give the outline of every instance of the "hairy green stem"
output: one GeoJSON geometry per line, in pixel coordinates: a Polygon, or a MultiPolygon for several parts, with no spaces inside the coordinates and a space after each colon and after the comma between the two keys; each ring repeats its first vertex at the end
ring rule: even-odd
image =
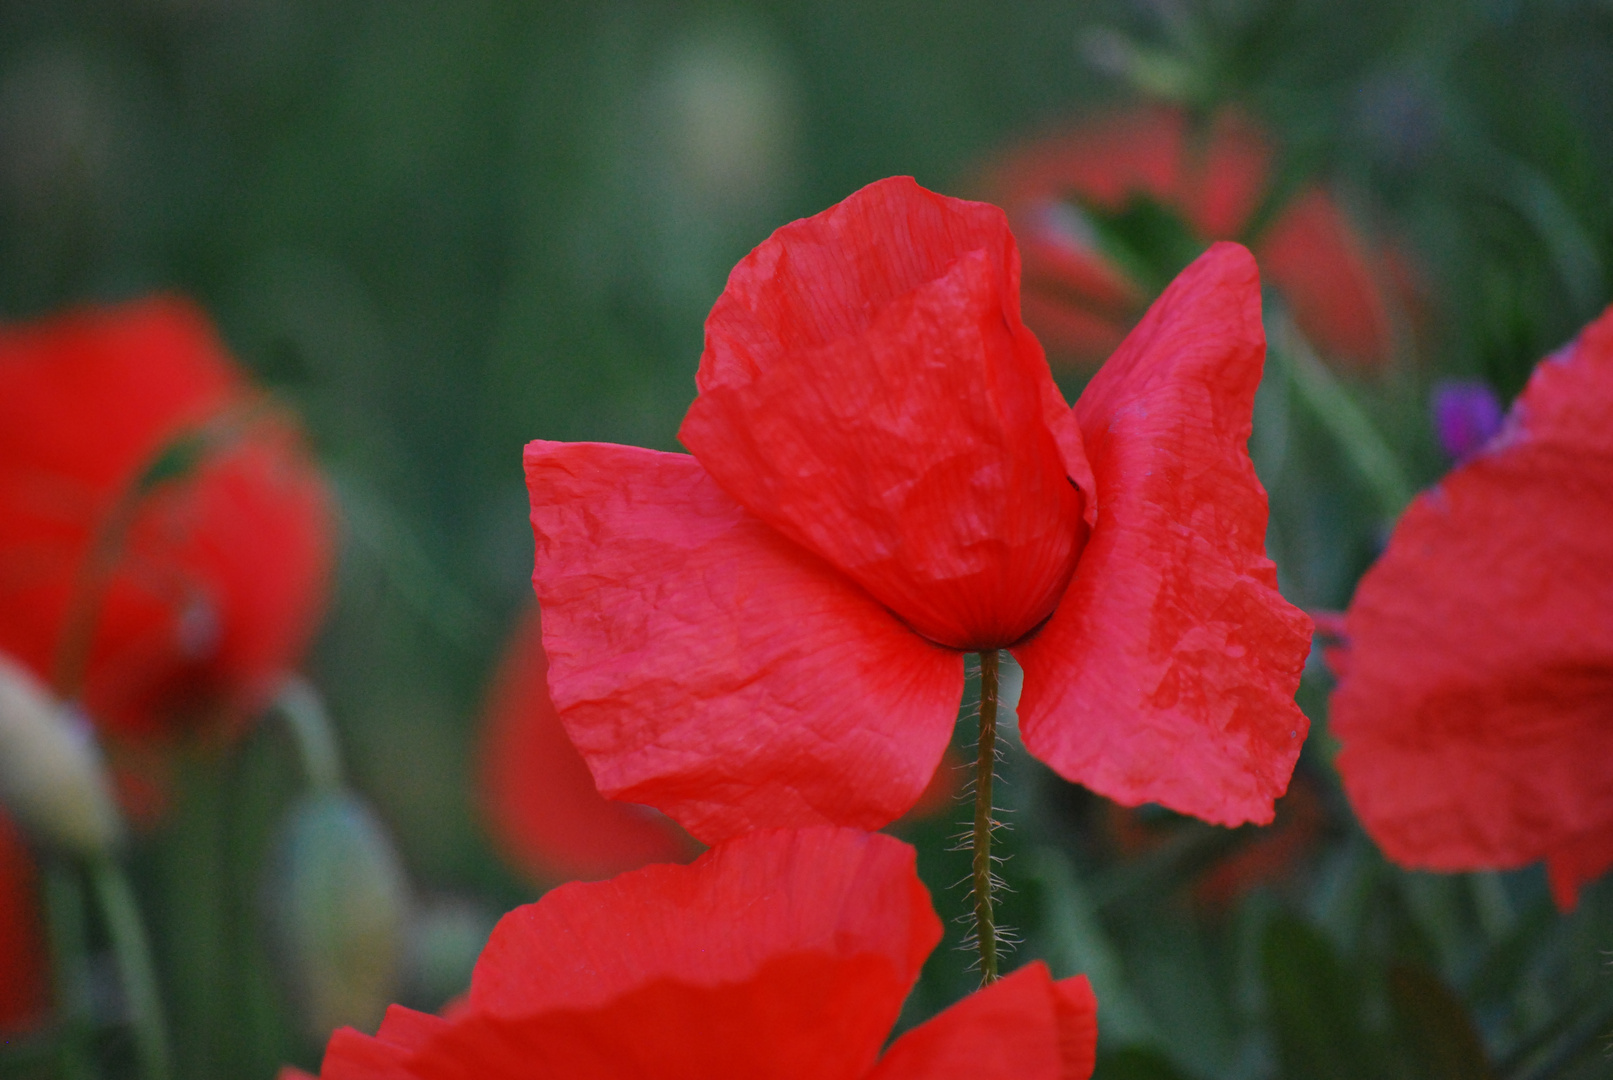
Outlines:
{"type": "Polygon", "coordinates": [[[999,685],[999,653],[993,650],[981,653],[981,680],[979,730],[973,835],[973,884],[975,927],[983,984],[990,984],[998,979],[997,934],[993,911],[991,857],[993,784],[999,685]]]}
{"type": "Polygon", "coordinates": [[[161,998],[150,946],[136,900],[123,869],[111,857],[99,856],[91,861],[89,868],[93,888],[105,919],[117,961],[142,1074],[146,1080],[168,1080],[172,1074],[169,1048],[161,998]]]}

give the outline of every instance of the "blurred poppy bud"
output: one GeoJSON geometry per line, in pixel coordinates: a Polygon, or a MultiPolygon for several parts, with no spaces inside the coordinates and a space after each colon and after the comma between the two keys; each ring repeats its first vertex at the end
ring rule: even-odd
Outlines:
{"type": "Polygon", "coordinates": [[[1433,422],[1441,447],[1454,463],[1460,463],[1473,455],[1499,431],[1502,425],[1504,413],[1500,400],[1488,383],[1475,379],[1449,379],[1434,384],[1432,399],[1433,422]]]}
{"type": "Polygon", "coordinates": [[[71,710],[60,705],[31,673],[4,654],[0,654],[0,798],[41,840],[80,855],[106,851],[121,839],[123,828],[98,748],[86,723],[71,710]]]}
{"type": "Polygon", "coordinates": [[[270,920],[287,981],[297,1005],[304,1033],[313,1041],[323,1041],[333,1029],[347,1025],[373,1031],[398,990],[410,911],[408,888],[398,857],[382,825],[363,802],[348,792],[309,795],[293,807],[285,821],[269,887],[270,920]]]}
{"type": "Polygon", "coordinates": [[[436,1012],[452,999],[468,991],[473,969],[497,921],[496,915],[470,900],[454,897],[438,897],[418,902],[410,925],[406,965],[407,1000],[424,1009],[436,1012]]]}
{"type": "Polygon", "coordinates": [[[259,709],[304,648],[322,606],[332,549],[331,499],[293,420],[249,388],[201,311],[181,299],[159,298],[108,308],[77,310],[28,325],[0,327],[0,567],[0,647],[52,685],[58,697],[83,701],[88,715],[105,732],[137,740],[241,722],[259,709]]]}

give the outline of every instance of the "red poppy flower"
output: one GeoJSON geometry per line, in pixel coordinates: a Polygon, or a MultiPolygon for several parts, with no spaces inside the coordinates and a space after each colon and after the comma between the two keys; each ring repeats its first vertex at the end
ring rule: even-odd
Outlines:
{"type": "Polygon", "coordinates": [[[1026,748],[1062,774],[1126,803],[1156,801],[1215,822],[1265,821],[1286,783],[1307,725],[1291,700],[1309,644],[1310,621],[1280,598],[1263,546],[1267,507],[1245,449],[1264,347],[1254,260],[1236,244],[1213,247],[1168,289],[1071,410],[1053,382],[1039,344],[1018,318],[1019,257],[1001,211],[892,179],[873,184],[822,214],[782,228],[737,266],[709,319],[697,397],[680,431],[693,456],[598,444],[530,443],[526,452],[550,688],[568,731],[607,796],[658,806],[708,843],[750,828],[830,823],[879,828],[910,807],[935,772],[964,688],[962,652],[1011,648],[1026,672],[1018,714],[1026,748]]]}
{"type": "Polygon", "coordinates": [[[533,878],[544,884],[577,879],[598,880],[651,863],[687,861],[697,851],[694,842],[674,823],[652,808],[607,800],[598,792],[585,763],[567,737],[547,691],[547,662],[543,652],[540,619],[535,609],[521,619],[496,676],[483,739],[481,769],[485,814],[501,847],[533,878]]]}
{"type": "Polygon", "coordinates": [[[275,678],[303,649],[320,608],[331,557],[330,499],[294,427],[252,395],[201,313],[183,300],[156,299],[108,309],[82,310],[31,325],[0,329],[0,647],[59,685],[76,652],[83,654],[82,698],[97,723],[116,734],[142,737],[201,722],[229,722],[257,705],[275,678]]]}
{"type": "MultiPolygon", "coordinates": [[[[1134,109],[1090,121],[1061,136],[1033,142],[996,166],[986,187],[1005,207],[1024,248],[1026,261],[1025,318],[1056,355],[1081,363],[1098,363],[1118,344],[1150,297],[1134,271],[1102,251],[1087,212],[1119,214],[1140,197],[1175,215],[1201,248],[1216,240],[1240,239],[1268,194],[1274,154],[1263,133],[1246,117],[1232,110],[1220,112],[1200,135],[1180,109],[1134,109]]],[[[1388,360],[1393,346],[1390,298],[1410,292],[1403,262],[1392,250],[1373,251],[1323,188],[1310,186],[1297,193],[1255,241],[1255,252],[1269,284],[1282,293],[1302,331],[1328,356],[1368,367],[1388,360]]]]}
{"type": "Polygon", "coordinates": [[[1496,438],[1410,505],[1383,555],[1361,580],[1345,619],[1346,660],[1331,706],[1331,730],[1344,744],[1337,760],[1349,797],[1367,830],[1391,858],[1407,866],[1445,871],[1513,867],[1545,858],[1555,895],[1564,909],[1572,906],[1579,886],[1613,866],[1613,726],[1608,722],[1613,694],[1613,449],[1613,313],[1611,308],[1569,346],[1540,365],[1496,438]]]}
{"type": "Polygon", "coordinates": [[[798,832],[754,832],[713,849],[690,866],[656,865],[605,882],[566,885],[503,918],[478,962],[466,1002],[444,1019],[393,1007],[374,1039],[347,1028],[332,1037],[321,1073],[328,1080],[566,1077],[583,1078],[735,1076],[824,1080],[934,1080],[951,1077],[1080,1080],[1093,1072],[1097,1006],[1084,976],[1055,982],[1038,961],[962,1001],[880,1051],[925,958],[941,937],[941,927],[916,872],[914,849],[887,836],[820,827],[798,832]]]}
{"type": "Polygon", "coordinates": [[[0,1037],[37,1027],[49,1011],[50,990],[35,866],[21,833],[10,817],[0,810],[0,1037]]]}

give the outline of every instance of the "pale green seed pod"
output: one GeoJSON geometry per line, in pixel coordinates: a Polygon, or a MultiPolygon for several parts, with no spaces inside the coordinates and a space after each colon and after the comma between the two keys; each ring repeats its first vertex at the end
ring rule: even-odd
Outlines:
{"type": "Polygon", "coordinates": [[[80,855],[99,855],[119,845],[125,830],[99,749],[88,723],[76,711],[58,702],[30,671],[0,652],[0,799],[40,842],[80,855]]]}
{"type": "Polygon", "coordinates": [[[269,913],[276,956],[296,1004],[304,1033],[314,1044],[322,1043],[333,1030],[346,1024],[371,1033],[376,1029],[388,1004],[397,999],[412,903],[399,859],[382,825],[360,799],[346,791],[325,791],[304,796],[287,815],[268,887],[269,913]]]}
{"type": "Polygon", "coordinates": [[[418,902],[411,926],[406,965],[405,1001],[413,1007],[436,1012],[469,989],[474,967],[497,921],[496,914],[474,901],[458,897],[431,897],[418,902]]]}

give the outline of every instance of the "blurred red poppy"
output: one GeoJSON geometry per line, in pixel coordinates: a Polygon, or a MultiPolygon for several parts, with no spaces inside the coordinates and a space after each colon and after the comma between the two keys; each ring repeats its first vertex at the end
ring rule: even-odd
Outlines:
{"type": "MultiPolygon", "coordinates": [[[[1210,909],[1227,909],[1252,889],[1289,878],[1321,840],[1326,823],[1326,810],[1314,786],[1296,774],[1286,794],[1275,803],[1275,816],[1271,826],[1260,830],[1238,847],[1198,872],[1191,882],[1191,897],[1199,904],[1210,909]]],[[[1102,829],[1118,854],[1130,859],[1161,847],[1179,834],[1182,819],[1109,804],[1101,818],[1102,829]]]]}
{"type": "MultiPolygon", "coordinates": [[[[1084,364],[1101,363],[1135,322],[1155,291],[1139,262],[1183,260],[1217,240],[1243,239],[1270,191],[1274,154],[1263,132],[1244,114],[1224,109],[1198,131],[1182,110],[1162,107],[1133,109],[1090,120],[1061,135],[1032,142],[998,162],[984,183],[989,196],[1004,206],[1025,253],[1025,318],[1056,358],[1084,364]],[[1134,251],[1122,253],[1103,243],[1094,216],[1115,217],[1142,209],[1134,251]]],[[[1407,300],[1412,290],[1405,260],[1391,248],[1373,249],[1324,189],[1309,185],[1295,194],[1251,242],[1267,282],[1281,293],[1302,331],[1330,358],[1369,368],[1387,361],[1394,346],[1392,303],[1407,300]]]]}
{"type": "Polygon", "coordinates": [[[656,865],[600,883],[566,885],[503,918],[478,962],[467,1002],[444,1019],[393,1006],[375,1038],[344,1028],[331,1039],[322,1070],[325,1080],[465,1077],[518,1080],[530,1076],[700,1078],[727,1076],[845,1080],[961,1079],[1084,1080],[1094,1069],[1096,1003],[1084,977],[1054,982],[1041,962],[1028,965],[881,1048],[942,927],[916,874],[914,849],[885,835],[819,828],[748,834],[713,849],[690,866],[656,865]]]}
{"type": "Polygon", "coordinates": [[[1126,803],[1154,801],[1215,822],[1269,821],[1307,729],[1292,697],[1310,641],[1310,620],[1282,600],[1264,546],[1267,503],[1245,450],[1264,351],[1257,270],[1242,247],[1218,244],[1179,277],[1070,409],[1052,380],[1040,346],[1018,318],[1019,257],[1001,211],[892,179],[873,184],[820,215],[783,227],[739,264],[709,318],[696,398],[679,434],[694,456],[599,444],[530,443],[525,453],[551,691],[566,727],[607,796],[658,806],[708,843],[751,828],[833,823],[876,829],[911,807],[942,759],[964,686],[962,653],[1012,648],[1026,673],[1018,713],[1025,747],[1065,776],[1126,803]]]}
{"type": "Polygon", "coordinates": [[[1381,557],[1362,579],[1345,618],[1339,686],[1332,699],[1331,729],[1344,745],[1336,761],[1352,804],[1366,828],[1392,859],[1409,867],[1447,871],[1514,867],[1544,858],[1558,904],[1572,908],[1580,886],[1613,866],[1613,601],[1613,332],[1612,308],[1570,345],[1540,365],[1497,436],[1409,507],[1381,557]]]}
{"type": "Polygon", "coordinates": [[[184,300],[160,298],[107,309],[83,309],[36,323],[0,329],[0,647],[32,667],[67,696],[80,696],[96,724],[117,735],[141,738],[205,726],[228,726],[259,706],[277,675],[298,659],[321,609],[332,555],[331,500],[294,424],[249,390],[203,315],[184,300]]]}
{"type": "Polygon", "coordinates": [[[693,857],[698,845],[672,821],[649,807],[609,801],[599,794],[583,760],[566,735],[549,694],[540,618],[534,609],[521,618],[495,678],[482,739],[480,769],[484,813],[499,844],[515,864],[540,884],[601,879],[655,862],[683,862],[693,857]]]}
{"type": "Polygon", "coordinates": [[[42,914],[40,909],[36,868],[20,830],[6,813],[0,810],[0,1036],[8,1036],[37,1027],[45,1019],[51,1003],[42,914]]]}

